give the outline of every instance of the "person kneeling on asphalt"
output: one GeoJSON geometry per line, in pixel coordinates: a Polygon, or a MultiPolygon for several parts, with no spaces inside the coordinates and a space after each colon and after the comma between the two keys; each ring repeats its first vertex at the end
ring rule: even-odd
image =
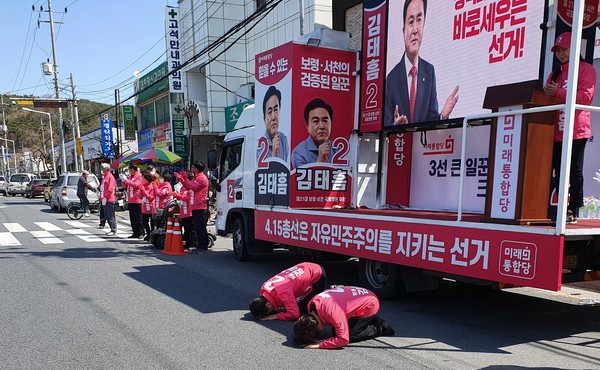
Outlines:
{"type": "Polygon", "coordinates": [[[320,265],[308,262],[304,262],[287,269],[266,281],[262,286],[260,292],[260,297],[256,298],[250,302],[249,307],[251,314],[256,318],[262,320],[296,320],[300,315],[301,310],[307,313],[306,308],[309,301],[317,294],[323,291],[327,286],[327,277],[324,269],[320,265]]]}
{"type": "Polygon", "coordinates": [[[377,296],[372,292],[364,288],[349,286],[344,286],[327,290],[315,296],[308,304],[309,314],[301,316],[294,325],[294,338],[303,348],[314,349],[330,349],[341,348],[350,343],[354,343],[382,336],[393,336],[396,331],[377,315],[380,305],[377,296]],[[314,343],[319,336],[325,325],[332,325],[333,337],[314,343]]]}

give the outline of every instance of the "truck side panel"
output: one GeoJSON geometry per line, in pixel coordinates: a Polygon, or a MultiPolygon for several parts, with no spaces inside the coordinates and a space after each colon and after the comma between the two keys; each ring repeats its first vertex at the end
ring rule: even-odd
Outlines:
{"type": "Polygon", "coordinates": [[[417,222],[386,216],[338,212],[323,212],[297,213],[256,210],[254,215],[256,239],[297,246],[420,268],[487,280],[559,291],[561,284],[564,236],[494,230],[417,222]]]}

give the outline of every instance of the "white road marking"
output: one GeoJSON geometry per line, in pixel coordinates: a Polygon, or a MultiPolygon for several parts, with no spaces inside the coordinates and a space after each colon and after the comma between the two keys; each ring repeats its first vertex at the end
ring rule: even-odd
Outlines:
{"type": "Polygon", "coordinates": [[[42,229],[46,231],[58,231],[62,230],[61,228],[49,222],[33,222],[42,229]]]}
{"type": "Polygon", "coordinates": [[[31,231],[30,233],[42,243],[45,244],[61,244],[65,243],[60,238],[56,237],[48,231],[43,230],[41,231],[31,231]]]}
{"type": "Polygon", "coordinates": [[[64,221],[64,222],[72,227],[77,228],[88,228],[92,227],[91,225],[78,221],[64,221]]]}
{"type": "Polygon", "coordinates": [[[96,235],[90,233],[84,230],[78,229],[73,229],[71,230],[64,230],[68,233],[76,236],[84,241],[89,242],[93,242],[104,241],[104,239],[96,235]]]}
{"type": "Polygon", "coordinates": [[[4,223],[4,225],[8,231],[13,233],[16,232],[27,232],[27,231],[23,226],[18,223],[4,223]]]}
{"type": "Polygon", "coordinates": [[[9,232],[0,232],[0,246],[18,246],[22,244],[9,232]]]}

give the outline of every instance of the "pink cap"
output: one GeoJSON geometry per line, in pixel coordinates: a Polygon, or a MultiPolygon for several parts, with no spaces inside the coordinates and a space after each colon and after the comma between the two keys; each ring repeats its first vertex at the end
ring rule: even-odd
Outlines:
{"type": "Polygon", "coordinates": [[[565,32],[558,36],[558,37],[555,42],[554,46],[551,48],[551,52],[554,52],[557,47],[562,47],[560,48],[566,49],[570,48],[571,37],[571,33],[569,32],[565,32]]]}

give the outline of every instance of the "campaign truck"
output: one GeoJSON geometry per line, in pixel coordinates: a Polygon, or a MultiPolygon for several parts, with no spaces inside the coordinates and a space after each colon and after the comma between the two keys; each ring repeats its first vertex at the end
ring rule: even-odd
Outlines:
{"type": "MultiPolygon", "coordinates": [[[[568,81],[566,100],[545,94],[542,87],[557,64],[551,49],[559,35],[571,30],[571,60],[582,58],[593,64],[598,1],[542,2],[514,0],[430,2],[426,10],[422,1],[364,1],[362,51],[349,50],[349,34],[321,28],[295,41],[255,55],[255,104],[247,107],[208,167],[217,168],[217,233],[232,234],[234,257],[245,262],[254,254],[285,248],[296,254],[317,257],[341,256],[358,258],[361,284],[385,298],[401,292],[434,289],[442,277],[495,287],[524,286],[558,291],[563,282],[590,279],[600,276],[600,215],[597,211],[600,183],[593,179],[599,165],[600,143],[592,137],[587,140],[584,191],[586,198],[576,223],[567,221],[568,177],[575,108],[575,81],[568,81]],[[559,117],[565,121],[560,177],[553,176],[552,165],[554,131],[559,117]]],[[[592,112],[592,131],[600,132],[596,107],[583,106],[592,112]]],[[[577,63],[570,64],[568,74],[574,76],[577,63]]]]}

